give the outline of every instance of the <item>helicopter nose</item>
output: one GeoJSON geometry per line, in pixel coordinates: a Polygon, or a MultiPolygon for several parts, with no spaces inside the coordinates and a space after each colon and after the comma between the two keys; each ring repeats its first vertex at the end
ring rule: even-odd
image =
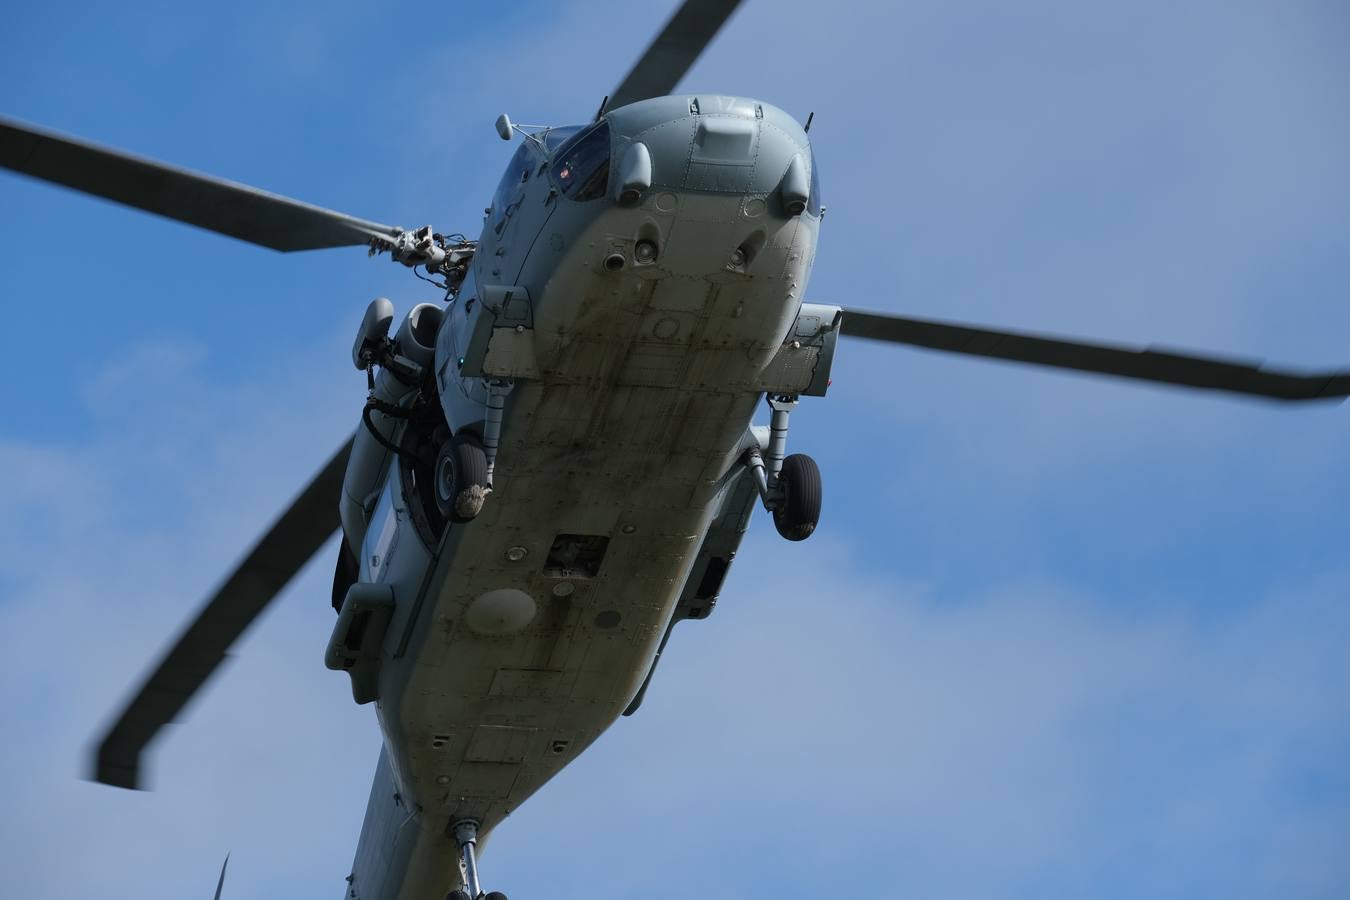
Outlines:
{"type": "Polygon", "coordinates": [[[689,150],[689,156],[684,188],[690,190],[710,191],[721,193],[745,193],[751,190],[758,152],[759,120],[740,116],[698,116],[689,150]]]}
{"type": "Polygon", "coordinates": [[[610,184],[614,217],[605,219],[611,234],[630,233],[629,247],[608,240],[595,261],[607,271],[620,272],[632,265],[692,279],[750,277],[767,286],[767,279],[787,279],[780,296],[791,306],[812,260],[818,217],[806,199],[812,159],[806,133],[799,123],[774,106],[745,98],[699,95],[652,98],[612,111],[606,116],[612,132],[611,159],[618,175],[610,184]]]}
{"type": "Polygon", "coordinates": [[[615,157],[620,171],[616,200],[635,204],[649,189],[726,195],[771,195],[778,190],[796,157],[809,156],[809,147],[803,127],[782,111],[757,101],[735,97],[698,95],[654,98],[613,111],[607,115],[619,137],[615,157]]]}

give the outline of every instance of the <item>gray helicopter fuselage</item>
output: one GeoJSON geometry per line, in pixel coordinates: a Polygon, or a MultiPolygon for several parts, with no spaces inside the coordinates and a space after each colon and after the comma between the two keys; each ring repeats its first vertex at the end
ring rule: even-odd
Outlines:
{"type": "MultiPolygon", "coordinates": [[[[372,592],[383,636],[370,660],[360,662],[386,741],[352,872],[348,900],[441,897],[461,881],[453,823],[473,819],[484,835],[597,738],[634,700],[674,619],[706,616],[757,498],[739,458],[755,440],[751,420],[764,393],[823,393],[833,348],[833,315],[801,309],[821,218],[808,139],[798,122],[771,106],[740,98],[677,96],[642,101],[612,112],[585,129],[528,136],[518,148],[489,211],[470,271],[450,308],[423,307],[402,335],[431,367],[446,422],[453,431],[482,429],[491,387],[506,398],[492,489],[476,519],[432,534],[418,510],[417,476],[362,428],[353,450],[342,507],[345,540],[361,562],[357,591],[372,592]],[[799,212],[783,201],[805,175],[812,181],[808,208],[799,212]]],[[[396,420],[379,419],[396,436],[396,420]]]]}

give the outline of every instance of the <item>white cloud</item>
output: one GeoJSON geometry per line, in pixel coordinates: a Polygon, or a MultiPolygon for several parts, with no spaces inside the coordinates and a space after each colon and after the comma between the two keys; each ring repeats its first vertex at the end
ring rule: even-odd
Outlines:
{"type": "MultiPolygon", "coordinates": [[[[1347,826],[1343,560],[1345,411],[1294,413],[850,346],[829,399],[799,409],[793,445],[819,455],[830,481],[825,525],[805,549],[782,546],[761,517],[711,622],[681,626],[647,702],[494,834],[486,872],[515,897],[586,896],[706,896],[1335,896],[1349,879],[1339,841],[1347,826]]],[[[330,626],[327,550],[249,636],[235,659],[155,750],[155,794],[131,795],[78,781],[88,741],[167,638],[355,421],[362,383],[343,359],[366,283],[343,260],[246,255],[190,231],[151,231],[155,258],[127,257],[107,224],[84,262],[108,291],[92,300],[50,274],[70,271],[69,250],[30,245],[6,272],[34,266],[73,335],[59,348],[84,378],[81,406],[53,394],[50,356],[14,368],[16,412],[0,451],[9,482],[0,511],[0,647],[6,679],[2,834],[9,890],[20,896],[207,896],[224,850],[235,851],[226,897],[336,897],[351,860],[378,740],[372,716],[318,660],[330,626]],[[94,305],[154,317],[160,341],[80,332],[94,305]],[[306,336],[315,310],[337,316],[334,335],[306,336]]],[[[920,2],[889,8],[755,2],[741,11],[689,83],[754,93],[802,115],[814,108],[830,212],[811,294],[823,300],[1129,340],[1156,340],[1313,363],[1343,358],[1346,111],[1343,56],[1327,23],[1251,4],[1094,9],[1056,2],[1009,9],[920,2]]],[[[293,56],[260,67],[209,57],[196,72],[164,41],[177,92],[156,94],[157,72],[139,73],[144,103],[179,110],[165,144],[122,142],[212,169],[212,153],[241,159],[222,170],[359,214],[472,228],[508,149],[488,126],[503,108],[523,121],[585,119],[668,11],[664,2],[624,11],[590,1],[518,12],[503,38],[494,11],[456,10],[454,20],[398,24],[398,39],[324,19],[293,56]],[[318,82],[328,85],[308,117],[294,100],[318,82]]],[[[147,118],[114,101],[117,80],[52,65],[91,106],[57,124],[116,141],[147,118]]],[[[279,11],[278,51],[306,23],[279,11]]]]}
{"type": "Polygon", "coordinates": [[[517,890],[532,895],[588,853],[606,857],[605,880],[615,896],[674,897],[687,890],[689,873],[720,886],[727,897],[816,896],[841,877],[865,885],[874,896],[1037,896],[1095,883],[1131,859],[1130,893],[1166,894],[1183,882],[1205,896],[1233,888],[1252,896],[1328,896],[1350,876],[1350,867],[1316,835],[1350,824],[1345,813],[1306,798],[1297,782],[1331,763],[1327,753],[1350,739],[1341,713],[1347,668],[1337,637],[1349,623],[1343,598],[1350,573],[1295,588],[1211,622],[1165,611],[1143,615],[1122,612],[1128,598],[1102,597],[1063,585],[1028,584],[954,602],[919,586],[899,584],[836,546],[812,547],[812,570],[795,565],[786,549],[755,539],[714,618],[678,632],[644,711],[616,727],[581,763],[519,812],[495,837],[490,865],[504,866],[517,890]],[[585,798],[603,783],[606,794],[598,811],[585,798]]]}
{"type": "MultiPolygon", "coordinates": [[[[825,532],[801,555],[770,536],[760,520],[712,620],[680,626],[644,711],[620,725],[495,834],[487,871],[518,896],[545,895],[556,878],[584,879],[603,860],[603,895],[661,897],[687,894],[690,872],[704,872],[724,897],[811,896],[835,883],[890,884],[929,896],[1028,895],[1091,883],[1127,864],[1138,889],[1166,894],[1175,883],[1260,896],[1328,896],[1350,873],[1327,835],[1345,829],[1344,779],[1334,768],[1350,740],[1342,713],[1349,666],[1341,650],[1350,572],[1306,580],[1270,596],[1237,596],[1228,610],[1169,609],[1051,579],[960,597],[933,583],[906,582],[825,532]]],[[[220,389],[202,381],[211,357],[137,347],[94,380],[92,409],[121,408],[78,450],[8,444],[0,450],[19,485],[49,484],[43,540],[19,541],[38,504],[30,491],[5,512],[3,574],[20,585],[0,609],[6,667],[26,688],[7,700],[7,720],[21,724],[2,752],[24,828],[6,835],[18,862],[7,877],[26,896],[71,896],[111,883],[131,896],[178,896],[206,884],[226,848],[236,853],[229,896],[328,896],[349,864],[377,742],[372,715],[350,703],[345,682],[318,663],[331,615],[326,603],[327,551],[248,638],[235,659],[152,754],[156,793],[135,795],[77,781],[89,740],[149,658],[316,462],[247,448],[316,448],[315,434],[342,435],[348,409],[296,411],[264,381],[220,389]],[[177,401],[155,392],[118,406],[123,373],[153,370],[182,393],[177,401]],[[206,402],[215,410],[247,410],[213,452],[180,452],[209,447],[222,422],[178,407],[206,402]],[[153,411],[178,423],[148,462],[142,454],[153,411]],[[163,459],[175,460],[164,483],[152,481],[163,459]]],[[[300,394],[331,377],[319,358],[342,360],[336,340],[275,374],[300,394]]]]}
{"type": "Polygon", "coordinates": [[[239,653],[188,711],[189,728],[169,727],[152,753],[151,782],[161,793],[133,794],[83,782],[91,742],[128,691],[197,607],[208,590],[322,462],[321,453],[344,438],[351,416],[318,391],[336,373],[320,361],[343,359],[333,340],[237,388],[222,388],[209,372],[215,360],[178,342],[137,347],[98,375],[86,393],[95,431],[89,444],[69,449],[12,440],[0,445],[0,459],[20,490],[4,503],[0,571],[8,584],[0,610],[7,670],[19,689],[5,703],[14,736],[2,750],[12,806],[24,810],[22,830],[7,828],[6,843],[21,866],[11,866],[11,889],[21,896],[71,896],[109,884],[134,896],[182,896],[196,884],[208,889],[211,870],[231,845],[255,876],[310,870],[321,884],[336,871],[329,847],[346,847],[358,825],[365,795],[351,774],[372,764],[378,742],[369,710],[358,710],[319,660],[333,614],[327,603],[328,551],[239,647],[239,653]],[[304,831],[314,835],[299,848],[290,837],[304,831]]]}

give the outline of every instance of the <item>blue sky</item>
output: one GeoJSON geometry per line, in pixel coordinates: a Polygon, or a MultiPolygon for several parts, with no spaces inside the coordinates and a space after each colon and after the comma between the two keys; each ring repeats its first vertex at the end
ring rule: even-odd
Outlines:
{"type": "MultiPolygon", "coordinates": [[[[1335,897],[1350,883],[1350,744],[1348,411],[1336,406],[1299,410],[854,344],[841,352],[830,397],[800,406],[791,442],[820,459],[828,483],[822,527],[804,548],[786,546],[759,516],[712,619],[680,627],[641,715],[623,722],[495,833],[484,864],[492,884],[516,897],[712,897],[1335,897]]],[[[23,180],[0,175],[9,414],[0,425],[0,666],[7,682],[0,747],[0,858],[14,896],[208,897],[223,853],[233,851],[228,898],[337,898],[349,869],[379,741],[373,717],[319,661],[330,627],[330,546],[246,638],[235,659],[156,748],[153,793],[131,794],[79,781],[89,739],[205,593],[355,423],[365,385],[345,356],[366,301],[385,293],[403,310],[430,294],[404,271],[354,250],[283,256],[23,180]]],[[[1350,275],[1350,13],[1339,3],[808,3],[749,0],[684,85],[763,98],[803,117],[811,111],[828,213],[809,295],[813,300],[1132,342],[1197,348],[1312,367],[1345,365],[1350,275]]],[[[668,14],[669,4],[576,2],[388,10],[352,2],[217,5],[69,3],[58,18],[32,4],[8,9],[0,54],[0,112],[380,221],[474,231],[510,149],[491,130],[498,112],[527,123],[584,121],[668,14]]]]}

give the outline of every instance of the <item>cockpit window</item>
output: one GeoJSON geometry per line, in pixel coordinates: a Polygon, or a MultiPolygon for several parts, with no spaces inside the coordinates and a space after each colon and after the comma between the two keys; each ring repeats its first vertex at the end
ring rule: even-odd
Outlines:
{"type": "Polygon", "coordinates": [[[560,145],[580,132],[584,126],[563,126],[550,128],[544,133],[543,138],[546,149],[551,153],[557,149],[560,145]]]}
{"type": "Polygon", "coordinates": [[[551,166],[551,173],[561,193],[573,200],[580,201],[594,200],[605,195],[608,183],[611,150],[610,145],[610,130],[607,122],[603,121],[590,129],[574,136],[560,145],[554,154],[551,166]]]}
{"type": "Polygon", "coordinates": [[[815,217],[820,217],[822,208],[818,173],[819,169],[818,159],[812,153],[811,164],[811,170],[807,210],[809,214],[815,217]]]}
{"type": "Polygon", "coordinates": [[[492,217],[494,225],[499,225],[510,213],[509,207],[516,199],[518,186],[527,180],[533,167],[534,153],[528,142],[523,142],[514,154],[503,175],[492,200],[492,217]]]}

